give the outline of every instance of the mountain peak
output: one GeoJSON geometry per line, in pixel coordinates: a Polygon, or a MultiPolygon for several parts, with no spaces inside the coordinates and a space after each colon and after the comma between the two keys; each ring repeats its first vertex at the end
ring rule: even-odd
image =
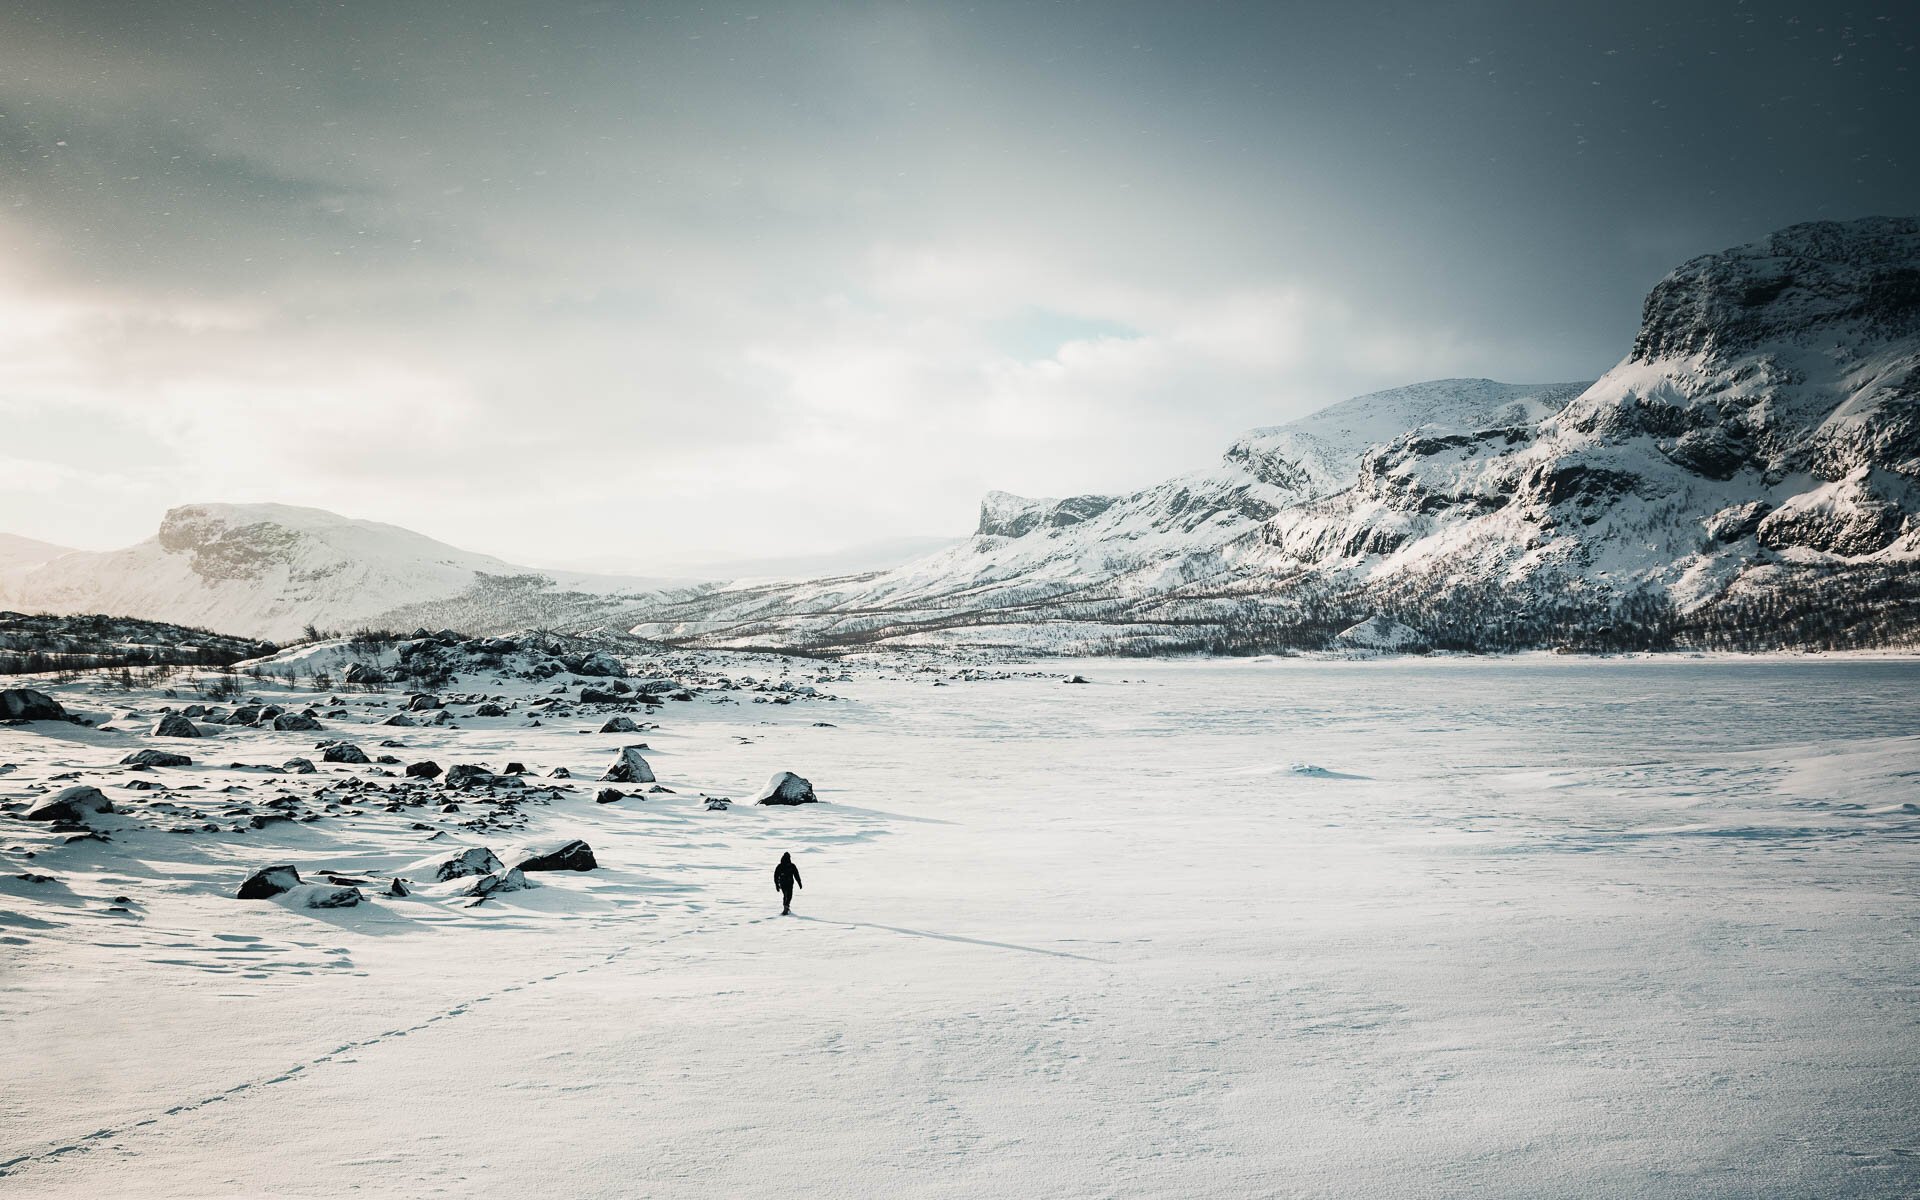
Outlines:
{"type": "Polygon", "coordinates": [[[1804,338],[1808,332],[1842,323],[1857,324],[1862,335],[1877,338],[1906,337],[1920,330],[1920,219],[1871,217],[1850,221],[1823,221],[1793,225],[1758,241],[1691,259],[1664,277],[1648,295],[1631,359],[1638,362],[1703,353],[1741,353],[1767,341],[1804,338]]]}

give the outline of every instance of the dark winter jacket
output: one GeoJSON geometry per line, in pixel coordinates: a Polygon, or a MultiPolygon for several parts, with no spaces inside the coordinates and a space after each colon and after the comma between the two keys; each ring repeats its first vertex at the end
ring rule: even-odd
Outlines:
{"type": "Polygon", "coordinates": [[[803,887],[798,870],[791,860],[790,855],[783,854],[782,861],[775,867],[774,878],[776,890],[784,892],[791,889],[803,887]]]}

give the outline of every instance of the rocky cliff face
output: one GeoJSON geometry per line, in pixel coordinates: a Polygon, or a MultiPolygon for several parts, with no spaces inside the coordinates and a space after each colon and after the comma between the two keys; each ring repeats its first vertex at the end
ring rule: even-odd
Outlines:
{"type": "Polygon", "coordinates": [[[1368,451],[1352,490],[1278,515],[1264,533],[1276,567],[1336,573],[1376,586],[1437,573],[1549,596],[1570,587],[1623,596],[1652,587],[1668,594],[1683,613],[1739,589],[1752,570],[1785,562],[1836,569],[1852,562],[1911,556],[1918,549],[1913,482],[1920,477],[1920,274],[1920,227],[1908,220],[1798,226],[1759,243],[1692,260],[1660,283],[1649,298],[1633,354],[1557,413],[1538,423],[1447,438],[1406,435],[1368,451]]]}

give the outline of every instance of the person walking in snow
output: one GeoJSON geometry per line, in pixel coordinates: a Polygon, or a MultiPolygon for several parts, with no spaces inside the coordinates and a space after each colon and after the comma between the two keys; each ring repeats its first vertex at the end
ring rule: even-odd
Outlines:
{"type": "Polygon", "coordinates": [[[774,873],[774,882],[783,899],[783,908],[782,915],[790,915],[793,893],[795,889],[803,886],[799,871],[793,862],[789,853],[783,853],[780,863],[776,867],[774,873]]]}

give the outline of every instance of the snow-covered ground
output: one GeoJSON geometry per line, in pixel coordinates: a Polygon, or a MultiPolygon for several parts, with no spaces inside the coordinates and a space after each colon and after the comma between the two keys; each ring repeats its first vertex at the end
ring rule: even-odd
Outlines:
{"type": "MultiPolygon", "coordinates": [[[[348,797],[322,819],[236,833],[116,832],[74,844],[0,813],[0,1196],[1050,1196],[1910,1196],[1920,1193],[1920,991],[1913,928],[1920,877],[1920,661],[1545,659],[1090,663],[974,681],[874,664],[820,687],[840,700],[666,703],[638,736],[595,733],[602,716],[458,718],[457,727],[372,727],[361,696],[321,734],[244,730],[184,741],[50,724],[0,730],[0,795],[18,801],[69,770],[137,810],[128,780],[159,779],[188,810],[340,777],[378,778],[375,767],[321,764],[319,776],[264,776],[227,763],[279,763],[335,736],[402,758],[570,768],[580,789],[520,808],[525,830],[466,829],[485,806],[393,812],[348,797]],[[602,866],[469,907],[425,892],[333,911],[230,898],[249,870],[281,861],[375,880],[441,846],[585,837],[602,866]],[[599,768],[637,740],[669,793],[595,804],[599,768]],[[702,793],[745,799],[780,768],[811,778],[824,804],[708,811],[702,793]],[[190,753],[194,766],[127,776],[110,765],[143,745],[190,753]],[[805,875],[794,917],[780,918],[769,874],[784,849],[805,875]]],[[[66,688],[60,698],[83,710],[157,706],[66,688]]]]}

